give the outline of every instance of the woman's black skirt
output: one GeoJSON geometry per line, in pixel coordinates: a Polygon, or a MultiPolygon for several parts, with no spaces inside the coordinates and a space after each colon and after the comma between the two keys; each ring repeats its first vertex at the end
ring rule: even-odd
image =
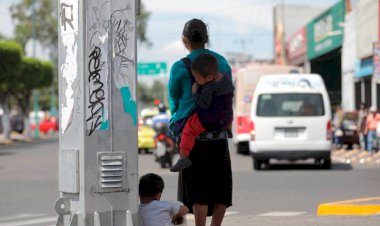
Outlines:
{"type": "Polygon", "coordinates": [[[208,205],[208,216],[212,215],[212,211],[215,204],[223,204],[228,207],[232,205],[232,180],[231,163],[227,139],[222,139],[220,140],[209,140],[203,141],[197,140],[189,157],[192,162],[192,166],[182,171],[179,175],[178,200],[183,202],[189,209],[192,213],[192,207],[194,203],[208,205]]]}

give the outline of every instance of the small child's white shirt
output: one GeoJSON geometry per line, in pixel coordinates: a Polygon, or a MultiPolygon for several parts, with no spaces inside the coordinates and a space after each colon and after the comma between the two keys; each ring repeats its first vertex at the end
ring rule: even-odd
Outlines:
{"type": "Polygon", "coordinates": [[[180,205],[177,203],[166,201],[159,201],[155,200],[147,204],[140,204],[139,209],[139,210],[143,223],[144,226],[173,226],[172,221],[172,217],[178,213],[180,209],[180,205]]]}

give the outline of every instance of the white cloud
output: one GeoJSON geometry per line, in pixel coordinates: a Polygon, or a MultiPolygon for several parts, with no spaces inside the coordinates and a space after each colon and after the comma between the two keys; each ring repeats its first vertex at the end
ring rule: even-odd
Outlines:
{"type": "Polygon", "coordinates": [[[191,14],[198,14],[209,15],[221,18],[224,20],[229,20],[236,23],[238,33],[244,34],[253,27],[264,30],[272,30],[273,23],[272,14],[272,8],[276,1],[262,0],[255,0],[251,1],[243,0],[237,0],[233,1],[229,0],[194,0],[190,1],[186,0],[144,0],[143,2],[148,10],[154,13],[159,12],[168,16],[164,19],[170,19],[171,17],[174,19],[178,18],[178,15],[191,14]]]}
{"type": "Polygon", "coordinates": [[[10,1],[4,1],[6,2],[1,1],[0,4],[0,33],[6,36],[7,37],[11,37],[13,36],[14,26],[12,22],[11,15],[9,9],[10,5],[14,2],[10,1]]]}
{"type": "Polygon", "coordinates": [[[174,41],[173,41],[164,46],[159,50],[160,56],[162,58],[167,59],[169,66],[177,60],[188,54],[188,52],[185,48],[181,40],[179,39],[174,41]]]}

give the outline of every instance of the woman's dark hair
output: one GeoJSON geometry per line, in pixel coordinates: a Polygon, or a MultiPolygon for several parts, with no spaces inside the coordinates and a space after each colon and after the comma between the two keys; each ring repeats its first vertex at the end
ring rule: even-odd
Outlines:
{"type": "Polygon", "coordinates": [[[197,19],[192,19],[185,24],[183,31],[183,35],[190,43],[192,47],[197,48],[204,47],[206,43],[207,44],[209,40],[208,36],[207,27],[205,23],[201,20],[197,19]]]}
{"type": "Polygon", "coordinates": [[[150,173],[145,175],[140,178],[139,187],[139,195],[142,197],[151,197],[157,195],[158,193],[162,193],[162,192],[164,188],[164,182],[162,178],[158,175],[156,174],[150,173]]]}
{"type": "Polygon", "coordinates": [[[215,57],[210,54],[201,54],[195,58],[192,63],[192,70],[197,71],[202,77],[206,77],[210,75],[216,75],[218,72],[219,71],[218,66],[218,61],[215,57]]]}

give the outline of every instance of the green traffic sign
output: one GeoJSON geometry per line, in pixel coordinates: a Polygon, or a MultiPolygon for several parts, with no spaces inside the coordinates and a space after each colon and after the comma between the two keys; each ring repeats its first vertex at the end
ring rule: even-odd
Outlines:
{"type": "Polygon", "coordinates": [[[137,71],[138,75],[142,75],[155,76],[166,74],[167,70],[167,64],[164,62],[157,62],[155,63],[151,62],[149,63],[138,63],[138,69],[137,71]]]}

